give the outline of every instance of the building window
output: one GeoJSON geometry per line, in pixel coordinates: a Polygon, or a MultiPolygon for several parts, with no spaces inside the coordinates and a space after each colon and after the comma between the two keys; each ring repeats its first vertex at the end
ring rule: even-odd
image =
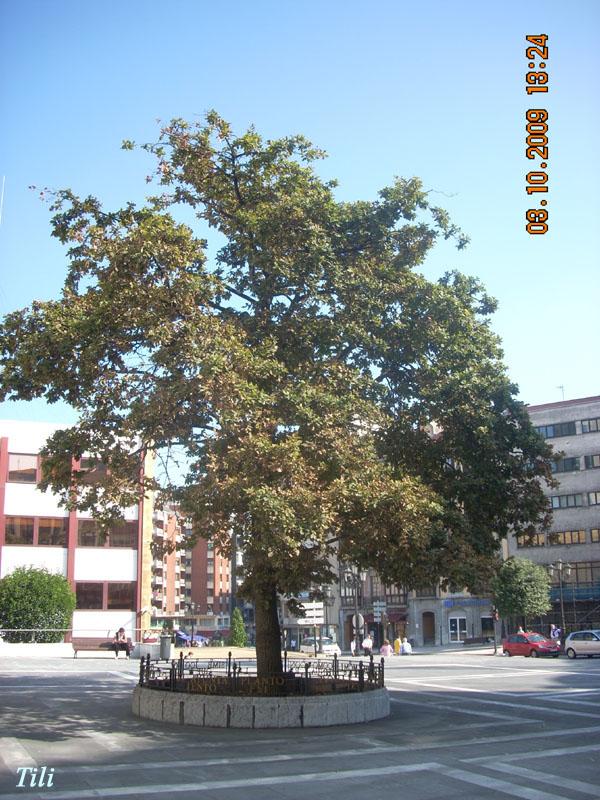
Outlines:
{"type": "Polygon", "coordinates": [[[38,544],[65,547],[67,547],[68,518],[40,518],[38,530],[38,544]]]}
{"type": "Polygon", "coordinates": [[[34,542],[34,517],[11,517],[7,516],[5,530],[5,543],[8,545],[32,545],[34,542]]]}
{"type": "Polygon", "coordinates": [[[78,546],[83,547],[103,547],[105,543],[105,536],[100,531],[98,525],[95,520],[80,519],[78,522],[78,546]]]}
{"type": "Polygon", "coordinates": [[[587,433],[598,432],[600,429],[600,418],[592,418],[592,419],[581,420],[582,433],[587,433]]]}
{"type": "Polygon", "coordinates": [[[585,544],[586,540],[586,530],[571,530],[569,531],[553,532],[548,534],[548,545],[562,545],[585,544]]]}
{"type": "Polygon", "coordinates": [[[137,521],[122,521],[111,526],[109,537],[109,547],[121,547],[125,548],[136,549],[137,545],[137,541],[138,525],[137,521]]]}
{"type": "Polygon", "coordinates": [[[122,582],[117,583],[108,583],[107,604],[108,610],[121,609],[130,609],[135,607],[135,592],[136,584],[131,582],[122,582]]]}
{"type": "Polygon", "coordinates": [[[107,465],[95,458],[89,457],[84,457],[80,459],[78,473],[79,471],[79,479],[83,484],[92,485],[98,484],[107,475],[107,465]]]}
{"type": "Polygon", "coordinates": [[[103,583],[79,582],[76,585],[76,608],[85,610],[90,609],[103,609],[103,583]]]}
{"type": "Polygon", "coordinates": [[[591,542],[596,543],[600,542],[600,529],[591,529],[591,542]]]}
{"type": "Polygon", "coordinates": [[[553,509],[561,509],[579,507],[583,505],[583,494],[579,493],[580,494],[570,494],[554,496],[551,496],[551,504],[553,509]]]}
{"type": "Polygon", "coordinates": [[[593,455],[585,455],[585,465],[586,469],[593,469],[600,468],[600,454],[593,455]]]}
{"type": "Polygon", "coordinates": [[[102,532],[98,523],[94,520],[84,519],[78,520],[78,546],[83,547],[119,547],[136,549],[137,545],[137,537],[138,525],[137,521],[125,521],[114,523],[107,534],[102,532]]]}
{"type": "Polygon", "coordinates": [[[68,518],[48,518],[18,517],[6,516],[5,541],[6,545],[42,545],[67,547],[68,518]]]}
{"type": "Polygon", "coordinates": [[[76,608],[84,610],[129,610],[135,608],[136,582],[76,582],[76,608]]]}
{"type": "Polygon", "coordinates": [[[546,439],[574,435],[576,434],[575,422],[573,420],[572,422],[558,423],[552,425],[538,426],[535,428],[539,434],[546,439]]]}
{"type": "Polygon", "coordinates": [[[578,471],[580,470],[580,457],[570,457],[568,458],[564,458],[552,463],[551,468],[553,473],[558,473],[578,471]]]}
{"type": "MultiPolygon", "coordinates": [[[[563,577],[563,583],[578,585],[583,586],[598,583],[600,582],[600,561],[590,562],[571,562],[571,572],[568,578],[563,577]]],[[[555,574],[551,579],[551,583],[555,586],[559,586],[559,577],[555,574]]]]}
{"type": "Polygon", "coordinates": [[[545,535],[542,533],[535,533],[531,534],[525,534],[517,536],[517,548],[532,547],[541,547],[545,546],[545,535]]]}
{"type": "Polygon", "coordinates": [[[26,483],[33,484],[37,483],[37,471],[38,459],[37,455],[27,454],[16,454],[8,453],[8,474],[7,478],[8,482],[26,483]]]}
{"type": "Polygon", "coordinates": [[[467,636],[467,628],[466,617],[453,617],[449,619],[449,637],[451,642],[463,641],[467,636]]]}
{"type": "Polygon", "coordinates": [[[600,491],[595,491],[597,492],[589,492],[588,495],[588,503],[590,506],[595,505],[600,505],[600,491]]]}

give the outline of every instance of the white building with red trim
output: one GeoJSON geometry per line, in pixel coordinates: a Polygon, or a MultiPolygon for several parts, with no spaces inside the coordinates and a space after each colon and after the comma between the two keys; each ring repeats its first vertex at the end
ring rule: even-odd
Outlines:
{"type": "Polygon", "coordinates": [[[40,451],[49,436],[64,425],[37,422],[0,420],[0,579],[21,566],[44,567],[67,578],[76,594],[77,606],[73,616],[72,636],[111,637],[122,626],[133,640],[140,640],[142,631],[150,625],[152,510],[151,498],[142,499],[138,506],[124,510],[124,521],[112,528],[105,538],[101,535],[94,520],[79,512],[67,510],[59,505],[57,496],[39,491],[40,469],[40,451]]]}

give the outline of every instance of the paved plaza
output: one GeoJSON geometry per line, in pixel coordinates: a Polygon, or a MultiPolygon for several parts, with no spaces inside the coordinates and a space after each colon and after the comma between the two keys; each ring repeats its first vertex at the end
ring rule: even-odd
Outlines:
{"type": "Polygon", "coordinates": [[[138,662],[99,657],[38,660],[0,657],[2,729],[0,740],[0,797],[82,800],[89,798],[158,798],[240,800],[352,800],[385,797],[419,800],[484,800],[509,797],[542,800],[600,798],[600,659],[584,660],[510,658],[481,652],[439,652],[387,659],[387,683],[392,699],[392,715],[386,720],[350,727],[269,731],[218,730],[155,724],[132,716],[129,699],[137,677],[138,662]],[[24,767],[36,767],[39,778],[45,765],[52,787],[30,788],[28,771],[22,787],[16,786],[24,767]]]}

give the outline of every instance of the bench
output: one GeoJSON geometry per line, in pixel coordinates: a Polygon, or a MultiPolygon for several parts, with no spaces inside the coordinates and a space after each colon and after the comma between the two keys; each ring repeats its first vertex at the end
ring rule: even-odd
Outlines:
{"type": "Polygon", "coordinates": [[[482,637],[475,637],[467,638],[463,640],[463,645],[476,645],[493,644],[493,637],[487,636],[482,637]]]}
{"type": "MultiPolygon", "coordinates": [[[[107,651],[114,655],[114,639],[108,639],[105,637],[73,637],[71,642],[74,652],[74,658],[76,658],[79,651],[107,651]]],[[[127,642],[131,649],[132,644],[131,639],[127,639],[127,642]]]]}

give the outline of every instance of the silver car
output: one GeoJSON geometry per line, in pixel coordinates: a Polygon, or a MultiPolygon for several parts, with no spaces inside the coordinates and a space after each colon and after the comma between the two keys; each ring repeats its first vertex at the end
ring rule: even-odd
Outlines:
{"type": "Polygon", "coordinates": [[[579,656],[586,656],[590,658],[596,655],[600,655],[600,630],[596,629],[592,630],[584,630],[571,633],[567,638],[565,642],[565,651],[568,657],[573,659],[579,656]]]}
{"type": "MultiPolygon", "coordinates": [[[[326,655],[341,655],[341,651],[338,644],[334,642],[332,638],[324,636],[319,640],[317,637],[316,644],[316,649],[319,653],[319,643],[322,647],[321,652],[326,655]]],[[[310,655],[315,655],[315,641],[314,637],[307,637],[302,642],[300,646],[300,652],[310,655]]]]}

